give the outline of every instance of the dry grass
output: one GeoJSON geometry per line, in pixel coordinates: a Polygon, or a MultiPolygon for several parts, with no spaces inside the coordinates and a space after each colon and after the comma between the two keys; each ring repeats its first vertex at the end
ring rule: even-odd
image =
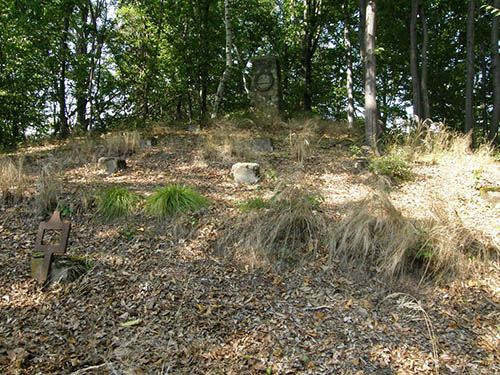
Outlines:
{"type": "Polygon", "coordinates": [[[408,133],[401,136],[395,141],[392,147],[403,148],[405,152],[411,160],[421,161],[433,164],[437,164],[442,160],[452,158],[456,161],[462,161],[467,160],[467,163],[473,163],[478,164],[489,163],[493,161],[492,153],[493,149],[490,144],[486,143],[481,144],[473,150],[471,148],[471,134],[463,134],[446,127],[443,123],[438,123],[427,120],[416,122],[408,133]]]}
{"type": "Polygon", "coordinates": [[[40,172],[37,179],[35,201],[35,207],[38,213],[44,215],[49,215],[56,209],[63,190],[62,180],[57,176],[57,172],[52,168],[46,165],[40,172]]]}
{"type": "Polygon", "coordinates": [[[0,203],[16,203],[22,200],[26,189],[26,179],[23,166],[25,158],[19,157],[16,164],[11,158],[0,158],[0,203]]]}
{"type": "Polygon", "coordinates": [[[138,131],[129,131],[131,132],[116,133],[112,133],[104,137],[104,144],[106,152],[109,156],[120,156],[125,157],[130,155],[136,152],[140,146],[141,136],[138,131]]]}
{"type": "Polygon", "coordinates": [[[325,242],[328,231],[327,222],[322,213],[317,211],[320,200],[318,196],[296,186],[293,186],[277,193],[269,203],[269,207],[255,210],[241,214],[227,223],[227,228],[219,240],[218,246],[224,256],[228,256],[244,263],[250,262],[252,266],[271,265],[279,266],[300,263],[305,260],[314,258],[325,242]]]}
{"type": "Polygon", "coordinates": [[[422,278],[428,278],[438,281],[447,279],[471,276],[470,272],[474,263],[472,259],[481,260],[487,257],[487,246],[475,239],[475,235],[465,227],[456,213],[448,211],[442,206],[433,208],[431,217],[424,221],[405,217],[391,202],[387,194],[380,194],[369,200],[363,201],[355,205],[336,230],[335,239],[330,248],[332,258],[344,264],[355,264],[365,268],[372,268],[392,282],[407,274],[417,274],[422,278]]]}
{"type": "Polygon", "coordinates": [[[238,161],[246,161],[255,157],[255,152],[252,151],[250,140],[252,135],[250,131],[239,129],[235,123],[224,119],[219,121],[215,127],[205,139],[202,146],[201,153],[202,157],[207,161],[215,161],[220,163],[224,166],[229,166],[238,161]]]}

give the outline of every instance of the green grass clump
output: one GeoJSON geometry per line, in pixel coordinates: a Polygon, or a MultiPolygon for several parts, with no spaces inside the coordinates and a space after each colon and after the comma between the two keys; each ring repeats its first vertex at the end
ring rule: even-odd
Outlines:
{"type": "Polygon", "coordinates": [[[370,162],[367,169],[378,175],[383,175],[389,177],[393,182],[398,183],[406,181],[410,181],[414,179],[414,175],[409,164],[405,160],[402,150],[396,150],[380,157],[374,157],[370,162]]]}
{"type": "Polygon", "coordinates": [[[207,206],[209,200],[191,188],[175,184],[169,184],[167,186],[157,189],[154,194],[147,198],[145,207],[147,212],[151,215],[158,218],[163,218],[192,211],[196,211],[207,206]]]}
{"type": "Polygon", "coordinates": [[[130,215],[138,205],[140,197],[137,193],[131,191],[127,188],[123,187],[113,187],[105,191],[100,200],[98,212],[108,220],[122,216],[130,215]]]}
{"type": "Polygon", "coordinates": [[[246,212],[263,209],[272,207],[269,201],[265,200],[259,197],[257,198],[250,199],[246,201],[239,206],[239,210],[242,212],[246,212]]]}

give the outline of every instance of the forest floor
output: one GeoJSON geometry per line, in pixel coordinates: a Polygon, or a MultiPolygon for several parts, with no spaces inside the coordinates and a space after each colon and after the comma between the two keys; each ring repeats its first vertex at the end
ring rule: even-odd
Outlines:
{"type": "MultiPolygon", "coordinates": [[[[319,138],[294,156],[291,133],[283,129],[263,134],[275,140],[275,152],[252,154],[251,161],[260,162],[264,177],[257,185],[236,185],[230,177],[231,163],[244,156],[208,157],[207,140],[214,139],[214,129],[196,132],[164,128],[156,131],[160,143],[150,148],[140,148],[127,158],[127,169],[108,176],[99,173],[96,167],[97,151],[85,150],[85,140],[22,149],[27,177],[25,198],[21,203],[0,205],[0,374],[268,374],[500,374],[500,263],[493,261],[482,265],[473,275],[440,283],[409,278],[388,284],[372,269],[341,266],[321,251],[314,260],[292,267],[277,268],[224,258],[213,249],[228,218],[240,214],[237,203],[254,196],[271,197],[278,184],[296,184],[323,197],[321,212],[334,223],[341,221],[351,206],[378,193],[381,179],[366,170],[357,170],[353,165],[356,149],[339,134],[319,138]],[[34,206],[37,177],[42,167],[55,168],[64,185],[61,199],[68,209],[66,217],[72,224],[68,253],[85,257],[95,264],[91,271],[74,283],[41,286],[30,277],[30,256],[34,246],[38,224],[47,217],[36,213],[34,206]],[[81,203],[88,193],[106,186],[124,185],[146,197],[157,187],[173,182],[189,184],[210,199],[211,205],[184,231],[138,213],[132,217],[107,222],[96,216],[95,207],[81,203]]],[[[425,216],[437,201],[452,210],[478,241],[491,248],[500,245],[500,208],[482,199],[477,185],[500,182],[500,163],[477,164],[476,156],[463,153],[462,157],[444,155],[433,162],[414,165],[415,180],[391,187],[391,201],[405,215],[413,217],[425,216]]],[[[242,132],[241,140],[253,132],[242,132]]]]}

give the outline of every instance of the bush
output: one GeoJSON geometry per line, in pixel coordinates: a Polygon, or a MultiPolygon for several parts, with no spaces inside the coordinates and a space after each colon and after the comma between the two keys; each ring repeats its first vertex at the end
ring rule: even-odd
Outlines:
{"type": "Polygon", "coordinates": [[[164,218],[202,209],[208,205],[208,199],[204,197],[194,190],[188,187],[174,184],[170,184],[162,188],[157,189],[154,194],[147,198],[145,207],[147,212],[151,215],[158,218],[164,218]]]}
{"type": "Polygon", "coordinates": [[[383,175],[389,177],[393,182],[398,183],[406,181],[410,181],[414,179],[414,175],[409,165],[404,158],[404,154],[402,150],[394,150],[383,156],[372,158],[368,166],[368,170],[378,175],[383,175]]]}
{"type": "Polygon", "coordinates": [[[139,195],[124,187],[113,187],[105,190],[99,201],[99,206],[98,211],[105,219],[109,220],[117,217],[130,215],[138,205],[140,199],[139,195]]]}

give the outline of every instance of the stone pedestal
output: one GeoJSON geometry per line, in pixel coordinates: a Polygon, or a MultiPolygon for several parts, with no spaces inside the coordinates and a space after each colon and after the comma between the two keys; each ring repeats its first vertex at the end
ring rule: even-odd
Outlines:
{"type": "Polygon", "coordinates": [[[253,67],[253,76],[251,86],[251,100],[253,105],[263,111],[269,113],[275,112],[277,114],[281,113],[283,109],[280,66],[278,58],[273,56],[266,56],[257,58],[252,61],[253,67]]]}

